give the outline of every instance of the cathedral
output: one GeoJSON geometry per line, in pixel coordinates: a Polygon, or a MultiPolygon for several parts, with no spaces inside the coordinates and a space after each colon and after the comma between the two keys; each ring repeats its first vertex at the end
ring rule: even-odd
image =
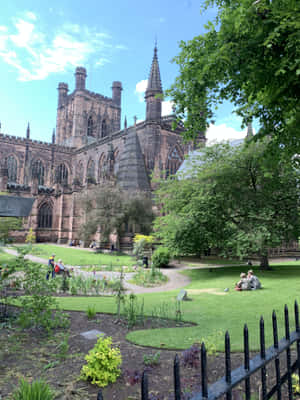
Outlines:
{"type": "MultiPolygon", "coordinates": [[[[34,230],[38,242],[48,242],[67,243],[72,240],[79,240],[78,232],[82,219],[79,197],[87,188],[96,187],[100,189],[104,182],[112,181],[124,190],[150,192],[153,188],[149,177],[165,177],[176,173],[190,148],[188,144],[184,144],[181,135],[184,129],[179,123],[174,130],[174,115],[162,116],[162,104],[163,92],[156,45],[145,94],[146,109],[144,121],[127,127],[126,117],[121,130],[121,113],[122,83],[118,81],[112,82],[112,98],[91,91],[86,88],[87,73],[85,68],[77,67],[75,73],[75,88],[70,94],[68,83],[59,83],[56,128],[52,135],[52,141],[48,143],[30,139],[30,128],[28,124],[25,138],[7,135],[0,133],[0,190],[14,196],[32,197],[36,199],[29,217],[25,222],[23,229],[15,233],[15,240],[23,241],[30,227],[34,230]]],[[[205,145],[205,136],[200,133],[194,145],[205,145]]]]}

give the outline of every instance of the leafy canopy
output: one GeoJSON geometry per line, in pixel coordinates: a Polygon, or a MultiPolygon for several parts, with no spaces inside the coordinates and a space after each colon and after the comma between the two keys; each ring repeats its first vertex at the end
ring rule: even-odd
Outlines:
{"type": "Polygon", "coordinates": [[[196,138],[198,131],[204,131],[214,117],[213,108],[225,100],[229,100],[234,104],[237,115],[241,116],[245,125],[256,117],[260,124],[260,136],[270,134],[293,152],[299,151],[300,135],[300,104],[299,100],[300,82],[300,2],[296,0],[207,0],[201,11],[209,7],[216,7],[218,12],[216,20],[205,25],[206,33],[198,36],[189,41],[180,43],[181,52],[174,60],[179,65],[180,73],[169,92],[176,104],[176,112],[179,119],[185,119],[186,133],[187,138],[196,138]]]}
{"type": "Polygon", "coordinates": [[[202,253],[209,248],[218,248],[224,256],[233,255],[243,258],[255,253],[259,254],[262,259],[266,258],[269,248],[279,246],[283,241],[296,240],[300,233],[299,204],[300,189],[299,184],[299,170],[285,157],[280,154],[275,155],[265,152],[269,142],[266,140],[233,147],[228,144],[221,144],[206,148],[202,152],[198,159],[194,159],[185,175],[176,180],[170,180],[162,183],[160,188],[157,192],[157,200],[162,206],[163,215],[156,219],[155,224],[159,237],[165,245],[178,254],[189,254],[202,253]]]}

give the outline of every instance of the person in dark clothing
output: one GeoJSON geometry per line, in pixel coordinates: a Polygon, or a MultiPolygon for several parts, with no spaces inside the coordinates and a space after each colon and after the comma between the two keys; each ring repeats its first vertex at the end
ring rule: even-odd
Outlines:
{"type": "Polygon", "coordinates": [[[53,255],[50,258],[49,256],[48,265],[48,271],[46,277],[46,278],[48,281],[51,273],[52,278],[56,277],[55,276],[55,264],[54,260],[55,258],[55,254],[51,254],[53,255]]]}

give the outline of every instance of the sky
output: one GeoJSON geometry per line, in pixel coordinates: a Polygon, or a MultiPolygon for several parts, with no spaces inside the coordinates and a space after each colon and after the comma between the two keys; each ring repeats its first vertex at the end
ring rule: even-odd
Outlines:
{"type": "MultiPolygon", "coordinates": [[[[216,11],[210,10],[200,15],[200,0],[115,0],[111,2],[107,0],[53,0],[49,2],[37,0],[13,0],[1,8],[0,21],[0,109],[1,133],[24,137],[28,121],[30,125],[32,139],[49,142],[56,124],[57,92],[58,82],[67,82],[71,93],[74,89],[74,74],[76,66],[84,66],[87,70],[87,89],[111,97],[112,81],[121,81],[123,86],[122,99],[122,129],[125,114],[129,125],[133,125],[134,115],[140,121],[145,119],[145,109],[144,94],[151,65],[155,40],[157,40],[159,62],[163,87],[168,90],[178,74],[178,66],[171,61],[179,52],[179,42],[189,40],[196,36],[205,32],[204,26],[207,21],[213,19],[216,11]]],[[[207,135],[209,141],[216,141],[242,138],[246,133],[240,128],[241,122],[233,113],[232,104],[226,103],[219,108],[214,125],[209,127],[207,135]]],[[[163,105],[163,115],[171,114],[171,102],[167,98],[163,105]]]]}

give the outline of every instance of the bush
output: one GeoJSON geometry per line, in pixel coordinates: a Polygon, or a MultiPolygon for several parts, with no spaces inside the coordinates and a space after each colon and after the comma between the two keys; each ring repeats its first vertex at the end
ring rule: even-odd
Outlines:
{"type": "Polygon", "coordinates": [[[90,380],[92,384],[96,384],[100,387],[104,387],[111,383],[114,383],[120,375],[121,372],[120,367],[122,360],[120,350],[112,347],[112,338],[110,337],[102,338],[100,337],[92,350],[88,354],[85,358],[88,364],[82,367],[81,374],[81,378],[85,380],[90,380]]]}
{"type": "Polygon", "coordinates": [[[154,252],[152,258],[152,262],[155,268],[160,268],[168,265],[171,257],[171,253],[169,249],[164,247],[158,247],[154,252]]]}
{"type": "Polygon", "coordinates": [[[21,378],[19,387],[15,392],[13,396],[13,400],[41,400],[39,399],[48,400],[53,400],[55,396],[48,384],[41,380],[37,380],[30,383],[21,378]]]}

